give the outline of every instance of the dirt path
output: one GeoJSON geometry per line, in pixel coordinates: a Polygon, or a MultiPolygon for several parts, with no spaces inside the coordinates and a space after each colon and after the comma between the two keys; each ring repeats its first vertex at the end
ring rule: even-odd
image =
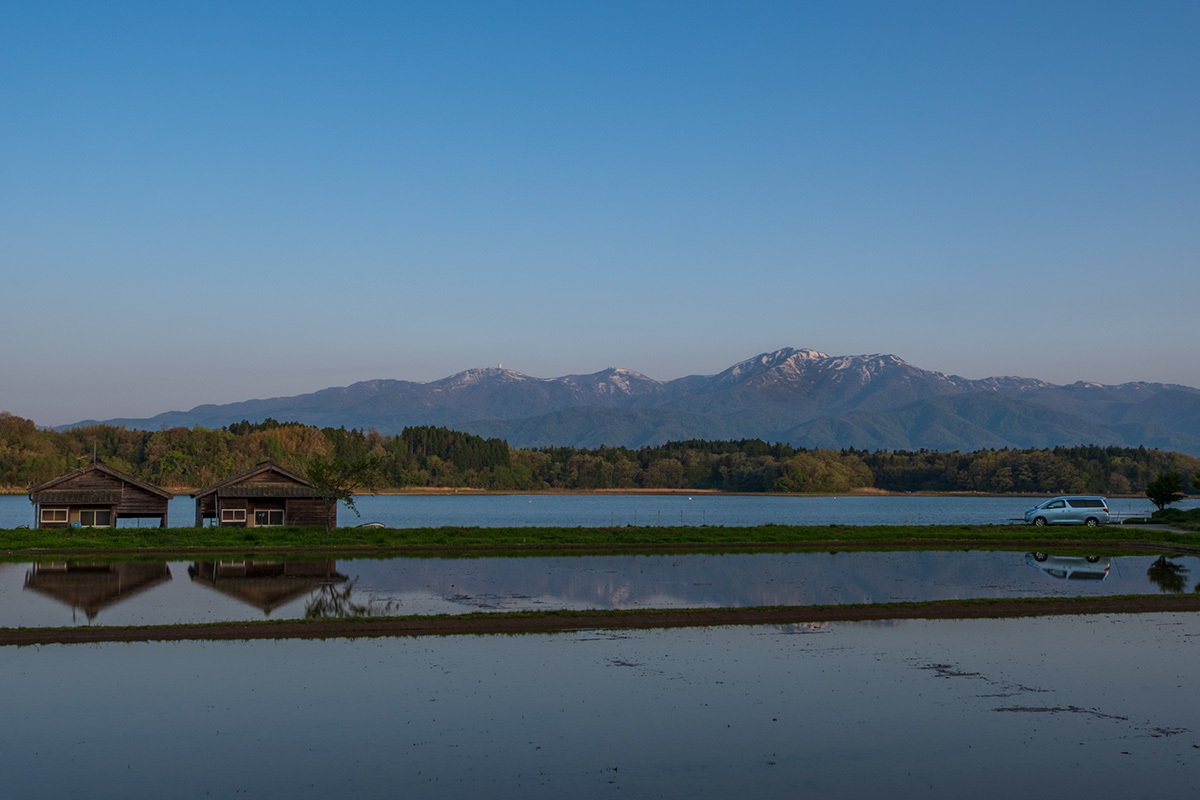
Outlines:
{"type": "Polygon", "coordinates": [[[452,616],[121,627],[91,627],[40,629],[0,629],[0,645],[27,645],[123,642],[203,640],[310,639],[448,635],[551,633],[586,630],[621,630],[735,625],[781,625],[818,622],[920,619],[958,619],[1003,618],[1061,615],[1200,611],[1200,594],[1051,600],[943,601],[915,604],[890,604],[751,609],[712,609],[575,613],[529,616],[517,614],[488,614],[459,617],[452,616]]]}

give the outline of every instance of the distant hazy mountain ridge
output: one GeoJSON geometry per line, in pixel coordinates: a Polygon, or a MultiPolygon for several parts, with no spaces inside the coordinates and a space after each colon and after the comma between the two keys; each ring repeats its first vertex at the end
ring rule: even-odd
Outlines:
{"type": "Polygon", "coordinates": [[[673,440],[761,438],[800,446],[833,448],[970,450],[1086,444],[1157,447],[1200,455],[1200,388],[1141,382],[1110,386],[1082,382],[1063,387],[1035,379],[1000,377],[972,380],[918,368],[891,354],[831,356],[809,349],[785,348],[748,359],[712,376],[690,376],[663,383],[625,368],[543,379],[500,368],[471,369],[436,381],[371,380],[297,396],[198,406],[187,412],[169,412],[147,419],[114,419],[106,422],[134,428],[220,427],[246,419],[255,422],[269,417],[324,427],[375,428],[388,435],[411,425],[439,425],[506,439],[514,446],[640,447],[673,440]]]}

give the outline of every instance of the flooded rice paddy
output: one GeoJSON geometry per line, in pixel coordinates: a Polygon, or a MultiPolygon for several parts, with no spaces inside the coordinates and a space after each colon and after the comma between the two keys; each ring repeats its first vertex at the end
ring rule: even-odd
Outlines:
{"type": "Polygon", "coordinates": [[[816,552],[484,558],[402,558],[299,561],[255,560],[107,563],[86,559],[0,564],[0,627],[46,627],[70,625],[151,625],[272,619],[543,610],[660,609],[814,605],[992,598],[1091,596],[1193,591],[1200,587],[1200,560],[1193,556],[1170,558],[986,551],[816,552]]]}
{"type": "Polygon", "coordinates": [[[0,648],[5,718],[0,747],[7,765],[4,786],[13,797],[46,798],[81,793],[111,797],[468,797],[847,797],[884,796],[949,798],[1189,796],[1200,788],[1200,724],[1196,723],[1194,667],[1200,657],[1200,617],[1192,613],[1003,620],[921,621],[539,635],[319,641],[197,642],[0,648]]]}
{"type": "MultiPolygon", "coordinates": [[[[1015,795],[1123,798],[1155,792],[1188,797],[1200,788],[1200,725],[1196,721],[1195,665],[1200,657],[1200,613],[1156,613],[942,621],[851,622],[545,634],[351,639],[0,646],[1,760],[6,794],[22,798],[251,796],[272,798],[509,796],[522,798],[888,796],[1007,798],[1015,795]]],[[[119,625],[515,610],[688,608],[1195,592],[1200,586],[1197,558],[974,551],[970,552],[780,553],[498,558],[246,559],[114,563],[85,558],[0,563],[0,627],[119,625]]],[[[994,503],[923,497],[921,503],[840,503],[834,498],[725,498],[745,505],[674,498],[505,498],[383,498],[363,504],[364,517],[403,527],[422,525],[613,524],[850,524],[1004,522],[1027,505],[1020,497],[994,503]]],[[[0,501],[0,515],[27,514],[27,507],[0,501]]]]}

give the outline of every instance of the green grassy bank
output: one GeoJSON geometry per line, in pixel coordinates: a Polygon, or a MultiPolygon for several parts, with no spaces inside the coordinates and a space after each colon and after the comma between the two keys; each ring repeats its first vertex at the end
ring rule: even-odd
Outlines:
{"type": "Polygon", "coordinates": [[[175,552],[216,551],[239,552],[305,550],[338,551],[372,550],[397,552],[428,550],[660,550],[820,547],[870,547],[943,549],[972,548],[1039,549],[1121,549],[1144,546],[1200,550],[1200,533],[1124,526],[1036,528],[1018,525],[955,526],[937,525],[909,526],[799,526],[767,525],[739,527],[516,527],[506,528],[454,527],[402,529],[339,528],[327,533],[321,528],[282,527],[260,528],[153,528],[0,530],[0,552],[12,554],[113,552],[175,552]]]}

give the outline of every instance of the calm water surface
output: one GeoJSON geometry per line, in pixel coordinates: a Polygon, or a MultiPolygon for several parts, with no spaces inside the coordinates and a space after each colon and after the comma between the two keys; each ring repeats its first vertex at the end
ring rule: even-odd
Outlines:
{"type": "Polygon", "coordinates": [[[1200,614],[1147,614],[1007,620],[924,621],[510,636],[298,641],[148,643],[0,648],[5,724],[0,730],[6,795],[20,798],[105,797],[469,797],[916,797],[949,798],[1194,796],[1200,788],[1200,733],[1195,712],[1195,665],[1200,659],[1200,614]]]}
{"type": "MultiPolygon", "coordinates": [[[[361,518],[344,508],[339,510],[339,522],[345,527],[373,521],[395,528],[455,526],[503,527],[524,526],[724,525],[797,524],[811,525],[962,524],[1008,524],[1043,497],[813,497],[678,495],[482,495],[404,496],[365,496],[355,499],[361,518]]],[[[0,529],[33,524],[33,507],[26,496],[0,496],[0,529]]],[[[174,498],[169,507],[169,521],[172,526],[183,527],[194,525],[195,503],[187,496],[174,498]]],[[[1145,498],[1110,499],[1110,509],[1115,513],[1149,514],[1154,508],[1145,498]]],[[[1200,499],[1191,499],[1176,505],[1180,508],[1200,507],[1200,499]]],[[[138,520],[124,520],[121,525],[137,526],[138,520]]]]}
{"type": "MultiPolygon", "coordinates": [[[[14,797],[313,797],[695,797],[896,796],[1005,798],[1017,795],[1122,798],[1153,792],[1189,797],[1200,788],[1200,736],[1195,719],[1194,667],[1200,654],[1200,614],[1146,614],[1004,620],[926,621],[540,635],[257,642],[198,642],[0,647],[3,786],[14,797]]],[[[139,624],[375,613],[404,614],[528,608],[669,608],[1196,590],[1200,560],[1177,557],[1165,572],[1148,557],[1028,560],[1023,552],[767,553],[715,555],[351,560],[273,563],[257,561],[90,564],[85,560],[0,564],[0,625],[139,624]],[[1072,579],[1075,570],[1091,570],[1093,579],[1072,579]]],[[[1032,502],[1021,498],[508,497],[363,497],[363,518],[395,526],[476,525],[1005,523],[1032,502]]],[[[32,515],[26,498],[0,498],[0,528],[27,523],[32,515]]],[[[175,524],[191,522],[190,498],[171,507],[175,524]]],[[[1131,511],[1146,511],[1146,502],[1124,501],[1131,511]]]]}
{"type": "Polygon", "coordinates": [[[1099,595],[1194,591],[1200,588],[1200,558],[1179,556],[1156,568],[1154,556],[1095,557],[1094,564],[1079,555],[1049,556],[1043,562],[1023,553],[982,551],[952,552],[905,552],[787,553],[585,556],[505,558],[408,558],[272,562],[264,560],[110,564],[87,561],[0,564],[0,626],[137,625],[361,615],[452,614],[484,611],[670,608],[835,604],[981,598],[1099,595]]]}

